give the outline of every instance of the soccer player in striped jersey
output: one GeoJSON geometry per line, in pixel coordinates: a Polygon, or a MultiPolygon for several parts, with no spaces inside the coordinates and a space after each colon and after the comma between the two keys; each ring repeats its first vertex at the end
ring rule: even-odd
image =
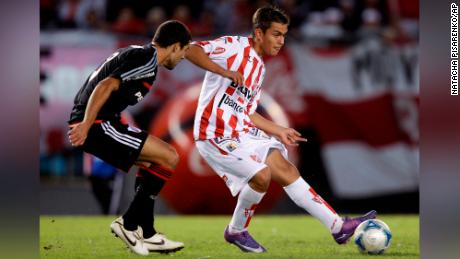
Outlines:
{"type": "Polygon", "coordinates": [[[177,21],[168,21],[159,26],[151,42],[142,46],[133,45],[128,47],[119,49],[104,61],[88,78],[75,97],[73,109],[70,116],[69,125],[69,139],[72,145],[98,157],[110,164],[126,172],[134,165],[139,166],[135,186],[135,195],[128,209],[123,216],[112,222],[111,229],[131,250],[138,254],[147,255],[149,251],[162,252],[170,252],[179,250],[185,247],[183,243],[167,239],[165,235],[156,232],[153,225],[154,217],[154,200],[164,185],[171,177],[179,159],[177,152],[172,146],[140,129],[122,122],[120,114],[124,109],[141,101],[150,90],[157,75],[157,70],[159,65],[171,70],[182,60],[191,40],[191,34],[185,25],[177,21]]]}
{"type": "Polygon", "coordinates": [[[186,54],[186,58],[196,65],[207,70],[200,95],[194,123],[194,136],[197,148],[202,156],[213,169],[225,182],[233,196],[240,195],[230,223],[223,232],[225,240],[246,252],[261,253],[267,251],[246,231],[255,209],[264,196],[272,179],[283,187],[289,197],[299,206],[322,222],[332,234],[337,243],[343,244],[352,236],[357,225],[366,219],[375,218],[376,212],[372,211],[363,216],[355,218],[342,218],[320,197],[300,175],[296,167],[288,161],[286,146],[297,146],[299,142],[307,141],[296,130],[280,126],[258,114],[256,110],[261,91],[262,82],[266,71],[262,57],[277,55],[284,44],[285,37],[288,31],[289,19],[282,10],[272,6],[258,8],[253,17],[253,31],[250,37],[226,36],[210,41],[193,42],[186,54]]]}

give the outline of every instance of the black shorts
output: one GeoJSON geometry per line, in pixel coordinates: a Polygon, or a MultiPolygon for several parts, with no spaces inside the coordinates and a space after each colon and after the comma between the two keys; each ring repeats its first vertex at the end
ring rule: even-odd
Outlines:
{"type": "Polygon", "coordinates": [[[148,136],[148,133],[139,129],[135,128],[116,120],[108,120],[106,121],[99,121],[93,124],[88,133],[88,135],[83,146],[83,150],[86,152],[96,156],[108,163],[126,172],[127,173],[139,156],[145,142],[148,136]]]}

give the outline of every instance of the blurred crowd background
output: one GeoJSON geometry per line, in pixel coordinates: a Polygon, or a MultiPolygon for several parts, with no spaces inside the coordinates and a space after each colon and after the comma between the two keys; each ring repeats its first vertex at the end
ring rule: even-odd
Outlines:
{"type": "MultiPolygon", "coordinates": [[[[74,96],[88,75],[107,57],[118,48],[133,44],[141,45],[149,42],[159,24],[169,19],[180,20],[190,28],[194,40],[213,39],[225,35],[249,35],[251,31],[251,18],[256,9],[268,3],[274,4],[285,10],[291,19],[286,45],[278,56],[266,59],[267,74],[264,83],[265,94],[259,110],[278,122],[298,129],[310,141],[291,151],[291,160],[298,165],[303,177],[339,212],[361,212],[371,208],[383,212],[418,213],[419,136],[418,132],[419,62],[418,58],[419,4],[418,0],[278,0],[274,1],[252,0],[113,0],[40,0],[40,172],[41,186],[40,197],[42,214],[78,214],[121,213],[133,191],[133,175],[120,172],[97,159],[72,148],[67,140],[67,122],[74,96]]],[[[157,212],[167,214],[229,214],[235,203],[221,179],[212,173],[194,149],[191,131],[197,96],[204,72],[187,61],[183,61],[173,72],[161,69],[153,91],[145,100],[125,113],[125,119],[173,144],[182,158],[173,180],[163,190],[157,212]]],[[[279,188],[273,184],[261,206],[260,213],[301,213],[279,188]]]]}
{"type": "Polygon", "coordinates": [[[346,43],[352,43],[369,36],[378,34],[396,41],[417,41],[418,34],[419,5],[417,0],[309,0],[277,0],[273,1],[261,0],[158,0],[153,1],[149,0],[128,1],[116,0],[40,0],[40,29],[48,31],[66,29],[96,31],[113,33],[123,35],[153,36],[158,25],[169,19],[175,19],[183,22],[188,26],[195,37],[206,36],[217,36],[223,34],[234,34],[246,32],[251,28],[251,21],[252,15],[257,8],[268,3],[274,4],[282,8],[290,16],[291,21],[289,38],[298,41],[307,41],[319,38],[346,43]]]}

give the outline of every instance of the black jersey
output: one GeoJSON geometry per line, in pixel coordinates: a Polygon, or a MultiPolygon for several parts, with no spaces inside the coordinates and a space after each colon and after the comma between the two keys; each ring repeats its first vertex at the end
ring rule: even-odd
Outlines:
{"type": "Polygon", "coordinates": [[[78,92],[74,100],[74,106],[71,113],[69,123],[75,122],[83,120],[88,101],[97,84],[102,80],[108,77],[113,77],[121,80],[120,86],[117,91],[112,92],[110,96],[97,115],[97,119],[107,120],[119,117],[121,112],[129,105],[133,105],[142,100],[149,91],[156,77],[158,67],[157,62],[157,52],[155,47],[151,43],[143,46],[138,46],[134,45],[124,48],[119,49],[106,59],[87,79],[82,87],[78,92]]]}

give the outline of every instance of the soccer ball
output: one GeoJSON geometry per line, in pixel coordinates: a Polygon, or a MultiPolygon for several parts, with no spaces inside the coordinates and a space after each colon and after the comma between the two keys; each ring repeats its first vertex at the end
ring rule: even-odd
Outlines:
{"type": "Polygon", "coordinates": [[[354,235],[354,241],[361,253],[376,254],[381,254],[388,249],[391,243],[392,235],[390,230],[387,224],[380,220],[376,219],[372,219],[362,222],[356,229],[354,235]]]}

